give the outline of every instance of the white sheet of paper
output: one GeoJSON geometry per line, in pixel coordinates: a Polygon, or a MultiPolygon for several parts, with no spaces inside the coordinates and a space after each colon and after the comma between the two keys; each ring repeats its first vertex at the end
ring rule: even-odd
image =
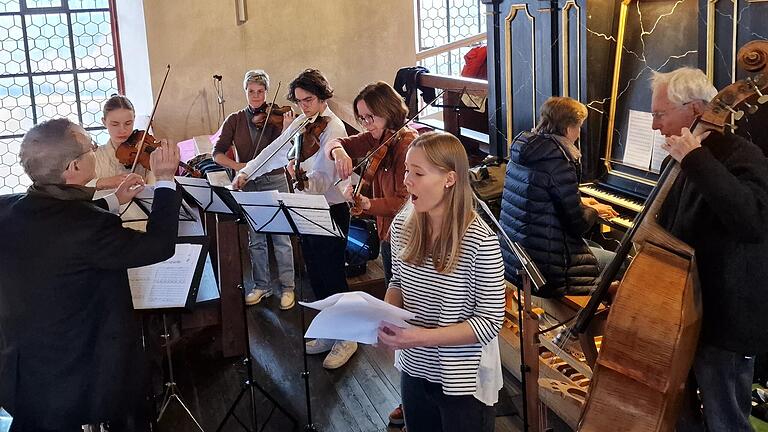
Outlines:
{"type": "Polygon", "coordinates": [[[653,137],[653,150],[651,162],[651,171],[655,173],[659,173],[663,160],[670,154],[665,150],[660,146],[665,142],[665,138],[659,130],[654,130],[653,137]]]}
{"type": "Polygon", "coordinates": [[[263,232],[286,233],[291,233],[292,229],[284,214],[280,209],[277,199],[278,191],[243,192],[233,191],[232,195],[248,216],[248,221],[256,231],[263,232]]]}
{"type": "Polygon", "coordinates": [[[229,178],[228,174],[224,171],[215,171],[213,172],[208,172],[206,175],[208,182],[211,186],[222,187],[230,187],[232,182],[229,178]]]}
{"type": "Polygon", "coordinates": [[[202,208],[210,212],[229,214],[233,214],[224,203],[218,195],[212,192],[209,184],[207,180],[203,179],[187,177],[175,177],[176,181],[183,187],[185,191],[192,195],[202,208]]]}
{"type": "Polygon", "coordinates": [[[412,327],[405,321],[415,318],[415,314],[389,304],[364,292],[356,291],[336,294],[322,300],[310,303],[300,302],[302,306],[309,307],[321,311],[311,323],[305,335],[306,338],[322,338],[353,341],[369,344],[375,344],[378,339],[378,327],[381,320],[403,328],[412,327]]]}
{"type": "Polygon", "coordinates": [[[653,119],[651,113],[642,111],[630,110],[627,131],[627,135],[623,159],[623,163],[630,166],[648,171],[650,165],[653,146],[653,134],[652,123],[653,119]]]}
{"type": "Polygon", "coordinates": [[[163,262],[138,268],[128,269],[129,282],[132,294],[134,309],[168,308],[185,306],[188,294],[202,246],[198,244],[177,244],[174,256],[163,262]]]}

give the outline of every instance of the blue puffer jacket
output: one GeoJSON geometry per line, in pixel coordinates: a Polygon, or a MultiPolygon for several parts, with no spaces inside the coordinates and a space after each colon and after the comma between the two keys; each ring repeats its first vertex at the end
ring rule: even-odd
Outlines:
{"type": "MultiPolygon", "coordinates": [[[[578,163],[569,156],[554,136],[544,134],[522,133],[513,142],[510,149],[510,160],[507,166],[501,209],[500,223],[509,237],[523,247],[540,270],[547,282],[545,286],[533,294],[542,297],[556,297],[568,294],[587,294],[593,286],[598,275],[597,261],[582,236],[597,220],[597,211],[581,205],[578,187],[580,174],[578,163]]],[[[521,268],[519,260],[502,241],[507,279],[519,285],[520,277],[515,273],[521,268]]]]}

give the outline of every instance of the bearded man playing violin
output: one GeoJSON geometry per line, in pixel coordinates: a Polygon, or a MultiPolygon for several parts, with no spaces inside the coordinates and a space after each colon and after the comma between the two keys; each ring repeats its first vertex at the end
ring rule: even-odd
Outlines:
{"type": "Polygon", "coordinates": [[[768,246],[768,161],[757,146],[736,135],[728,133],[689,131],[693,123],[707,108],[707,104],[717,93],[703,72],[697,69],[683,68],[671,72],[654,74],[652,103],[653,129],[660,131],[666,138],[663,148],[680,164],[681,172],[673,184],[658,217],[659,223],[672,234],[694,248],[702,297],[703,311],[701,333],[687,390],[688,394],[676,431],[743,432],[750,431],[751,388],[755,354],[768,349],[768,335],[762,321],[768,312],[768,268],[765,264],[768,246]]]}
{"type": "MultiPolygon", "coordinates": [[[[14,417],[10,431],[75,431],[85,424],[110,423],[110,431],[145,430],[141,406],[145,393],[140,339],[134,315],[126,269],[160,262],[174,255],[181,197],[172,179],[179,163],[179,149],[166,143],[151,154],[151,167],[158,180],[146,233],[124,228],[119,217],[103,209],[92,200],[94,189],[84,187],[95,175],[95,157],[90,136],[83,128],[66,119],[54,119],[34,126],[23,138],[20,149],[20,162],[33,182],[27,193],[0,197],[0,236],[4,244],[0,251],[0,404],[14,417]]],[[[142,190],[143,182],[138,175],[128,176],[118,190],[129,198],[142,190]]]]}
{"type": "MultiPolygon", "coordinates": [[[[330,145],[334,139],[347,136],[343,122],[329,109],[327,102],[333,95],[333,90],[325,76],[318,70],[306,69],[290,83],[287,98],[298,105],[303,113],[295,117],[291,111],[285,113],[284,117],[287,127],[282,135],[243,168],[233,182],[233,188],[242,188],[248,180],[276,168],[285,166],[290,154],[291,159],[287,166],[288,172],[296,181],[296,188],[307,194],[324,195],[330,206],[331,217],[346,237],[349,227],[349,208],[342,192],[349,182],[335,183],[339,178],[334,162],[328,157],[330,145]],[[285,143],[296,135],[293,146],[285,143]]],[[[346,238],[318,236],[306,236],[301,239],[303,255],[311,285],[318,300],[348,289],[345,271],[345,260],[346,238]]],[[[330,351],[323,364],[328,370],[343,366],[357,349],[357,342],[325,340],[307,341],[307,354],[317,354],[330,351]]]]}
{"type": "MultiPolygon", "coordinates": [[[[285,122],[282,113],[276,116],[277,112],[285,112],[273,104],[265,103],[270,83],[268,75],[262,70],[253,70],[246,72],[243,83],[247,104],[245,108],[228,116],[222,126],[220,135],[214,147],[213,155],[215,162],[222,166],[238,171],[245,168],[247,162],[262,153],[267,146],[278,138],[289,122],[285,122]],[[236,161],[228,155],[228,151],[233,148],[236,161]]],[[[267,234],[255,233],[249,223],[249,248],[254,286],[246,296],[246,304],[255,305],[263,299],[272,295],[267,234]]],[[[291,309],[295,304],[293,247],[288,235],[271,235],[281,289],[280,300],[280,310],[291,309]]],[[[252,179],[243,185],[242,189],[248,191],[270,191],[289,192],[285,169],[281,166],[252,179]]]]}

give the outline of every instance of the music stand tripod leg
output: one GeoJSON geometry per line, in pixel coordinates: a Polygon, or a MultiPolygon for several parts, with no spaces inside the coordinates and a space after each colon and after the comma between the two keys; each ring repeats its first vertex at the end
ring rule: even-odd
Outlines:
{"type": "MultiPolygon", "coordinates": [[[[282,412],[292,423],[295,429],[298,424],[296,418],[292,415],[269,394],[265,389],[255,382],[252,366],[252,361],[249,332],[248,317],[246,303],[246,294],[242,277],[242,269],[239,271],[240,283],[237,288],[241,290],[241,302],[243,321],[246,352],[242,363],[246,366],[246,372],[247,378],[240,392],[232,404],[216,430],[218,432],[222,431],[230,417],[234,417],[243,429],[253,432],[259,431],[256,407],[255,390],[257,390],[273,404],[273,407],[282,412]],[[250,428],[241,421],[234,412],[241,399],[245,396],[246,392],[249,394],[249,399],[250,411],[249,411],[251,427],[250,428]]],[[[242,252],[239,239],[239,225],[247,222],[245,217],[241,216],[238,220],[233,234],[235,238],[229,238],[223,239],[221,235],[217,237],[217,241],[231,241],[237,244],[238,253],[237,256],[240,257],[242,252]]],[[[261,427],[263,428],[271,417],[271,412],[261,427]]]]}
{"type": "MultiPolygon", "coordinates": [[[[299,335],[302,347],[303,361],[303,370],[301,374],[304,381],[307,418],[307,422],[304,428],[304,432],[317,432],[318,430],[312,420],[311,394],[310,391],[310,373],[308,369],[308,357],[306,349],[306,343],[304,339],[304,333],[306,330],[306,324],[305,311],[303,306],[299,305],[299,309],[301,330],[299,335]]],[[[302,278],[301,271],[299,271],[298,275],[299,294],[302,302],[306,302],[307,300],[304,294],[304,282],[302,278]]],[[[301,246],[301,236],[294,226],[295,236],[299,245],[299,250],[298,254],[300,262],[304,263],[303,250],[301,246]]],[[[294,223],[289,219],[292,226],[294,223]]]]}
{"type": "Polygon", "coordinates": [[[172,400],[176,400],[181,406],[200,431],[203,432],[203,429],[197,420],[188,408],[180,396],[177,385],[175,382],[170,345],[170,333],[167,326],[166,314],[162,313],[163,329],[163,334],[162,336],[165,340],[166,353],[169,373],[168,380],[165,384],[166,389],[163,402],[162,407],[158,416],[157,421],[159,423],[166,411],[172,400]]]}

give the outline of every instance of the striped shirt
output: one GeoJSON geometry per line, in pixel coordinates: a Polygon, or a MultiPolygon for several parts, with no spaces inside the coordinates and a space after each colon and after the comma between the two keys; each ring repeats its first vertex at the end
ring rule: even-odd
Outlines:
{"type": "Polygon", "coordinates": [[[388,287],[402,290],[403,308],[417,315],[410,323],[423,328],[436,328],[467,322],[471,327],[480,343],[456,346],[420,347],[397,351],[395,367],[411,376],[441,384],[445,395],[474,395],[478,389],[477,379],[481,356],[486,352],[495,352],[495,358],[490,362],[500,366],[497,350],[486,350],[491,343],[495,344],[503,321],[505,303],[504,270],[498,239],[493,231],[478,216],[471,222],[462,240],[458,265],[451,274],[441,274],[436,271],[431,257],[427,258],[422,266],[415,266],[403,261],[398,257],[411,233],[404,229],[405,215],[402,211],[394,220],[391,229],[392,264],[393,277],[388,287]]]}

